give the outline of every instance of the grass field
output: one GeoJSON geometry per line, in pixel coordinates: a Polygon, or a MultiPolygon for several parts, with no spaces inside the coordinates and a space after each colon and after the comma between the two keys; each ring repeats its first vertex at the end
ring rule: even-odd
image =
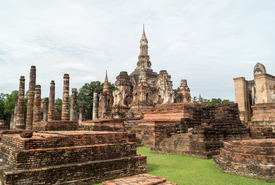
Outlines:
{"type": "Polygon", "coordinates": [[[262,181],[258,179],[253,179],[232,175],[227,174],[215,167],[212,159],[208,160],[189,157],[185,156],[177,155],[173,155],[159,154],[151,153],[149,147],[138,147],[137,152],[138,154],[147,155],[147,173],[153,175],[166,178],[167,180],[178,184],[179,185],[222,185],[226,184],[231,185],[270,185],[275,183],[268,182],[262,181]]]}

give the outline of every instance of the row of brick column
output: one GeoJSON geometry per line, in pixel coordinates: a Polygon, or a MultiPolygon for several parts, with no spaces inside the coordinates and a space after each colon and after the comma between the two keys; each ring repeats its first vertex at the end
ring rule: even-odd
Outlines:
{"type": "MultiPolygon", "coordinates": [[[[29,87],[27,109],[27,115],[26,122],[24,122],[24,115],[25,93],[25,77],[23,76],[20,77],[19,87],[19,91],[18,95],[16,99],[15,105],[10,124],[10,130],[32,130],[33,125],[41,121],[53,121],[54,117],[55,105],[55,84],[54,80],[51,81],[50,86],[50,97],[45,97],[43,104],[43,110],[41,110],[41,86],[36,84],[36,67],[31,65],[30,76],[29,87]],[[43,117],[41,116],[43,111],[43,117]]],[[[63,88],[63,93],[62,112],[61,121],[76,121],[77,119],[76,107],[77,89],[75,88],[72,89],[71,104],[71,110],[69,110],[69,74],[64,74],[63,81],[64,81],[63,88]]],[[[81,105],[81,118],[85,113],[85,107],[81,105]]]]}

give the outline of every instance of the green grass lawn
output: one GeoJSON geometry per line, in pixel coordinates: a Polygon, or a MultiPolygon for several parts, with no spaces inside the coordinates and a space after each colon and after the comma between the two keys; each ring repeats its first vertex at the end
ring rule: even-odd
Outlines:
{"type": "Polygon", "coordinates": [[[212,159],[208,160],[189,157],[185,156],[177,155],[173,155],[159,154],[151,153],[149,147],[138,147],[137,152],[138,154],[147,155],[147,173],[153,175],[166,178],[167,180],[178,184],[179,185],[222,185],[226,184],[230,185],[259,185],[266,184],[270,185],[275,183],[266,182],[257,179],[253,179],[242,177],[235,175],[230,175],[225,173],[214,166],[212,159]]]}

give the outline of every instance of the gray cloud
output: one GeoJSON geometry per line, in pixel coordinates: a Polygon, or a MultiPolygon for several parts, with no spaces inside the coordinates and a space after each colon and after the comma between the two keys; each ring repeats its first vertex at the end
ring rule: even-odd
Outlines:
{"type": "Polygon", "coordinates": [[[56,96],[62,98],[62,80],[64,72],[70,74],[70,87],[80,88],[83,84],[92,81],[103,81],[107,69],[110,80],[113,84],[120,71],[128,71],[128,75],[135,69],[139,53],[139,42],[142,31],[142,24],[145,24],[146,34],[149,41],[149,53],[154,71],[166,69],[172,77],[174,88],[178,87],[181,79],[187,79],[192,95],[198,96],[200,92],[204,98],[221,97],[219,98],[234,100],[234,89],[233,78],[243,76],[251,80],[253,76],[252,71],[255,64],[259,61],[265,65],[268,73],[275,75],[274,50],[275,36],[274,32],[275,18],[274,14],[275,2],[271,0],[247,0],[239,1],[235,0],[183,1],[176,0],[172,1],[121,1],[92,1],[84,0],[36,1],[32,0],[22,1],[16,0],[12,1],[2,0],[0,8],[0,76],[1,80],[0,87],[0,92],[9,93],[13,90],[18,89],[19,77],[25,76],[27,90],[30,65],[37,65],[37,83],[42,85],[42,97],[49,96],[49,85],[51,80],[56,80],[56,96]]]}

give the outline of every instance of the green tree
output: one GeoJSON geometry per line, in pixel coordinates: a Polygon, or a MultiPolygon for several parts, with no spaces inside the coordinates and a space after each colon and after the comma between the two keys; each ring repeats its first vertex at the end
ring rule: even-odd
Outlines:
{"type": "Polygon", "coordinates": [[[0,119],[5,119],[4,115],[5,105],[6,98],[6,94],[1,93],[0,96],[0,119]]]}
{"type": "MultiPolygon", "coordinates": [[[[225,104],[234,103],[234,101],[226,100],[227,99],[222,100],[221,98],[213,98],[210,100],[211,99],[206,99],[202,98],[202,104],[211,105],[225,104]]],[[[193,103],[198,103],[198,100],[196,96],[194,96],[192,100],[193,103]]]]}
{"type": "Polygon", "coordinates": [[[18,96],[18,92],[19,91],[15,90],[10,93],[12,94],[6,94],[5,108],[4,113],[4,117],[6,118],[11,117],[11,115],[14,110],[16,98],[18,96]]]}
{"type": "Polygon", "coordinates": [[[58,111],[61,115],[62,111],[62,100],[59,98],[58,98],[55,100],[57,112],[58,111]]]}
{"type": "Polygon", "coordinates": [[[198,103],[198,99],[195,95],[192,99],[192,103],[198,103]]]}
{"type": "MultiPolygon", "coordinates": [[[[89,83],[85,83],[79,90],[77,94],[77,110],[79,113],[79,107],[80,105],[84,105],[85,107],[85,115],[86,119],[92,119],[93,101],[93,93],[96,88],[98,92],[99,95],[103,90],[103,87],[104,83],[102,83],[99,81],[93,81],[89,83]]],[[[112,92],[115,88],[114,84],[111,84],[109,81],[109,90],[112,92]]]]}

